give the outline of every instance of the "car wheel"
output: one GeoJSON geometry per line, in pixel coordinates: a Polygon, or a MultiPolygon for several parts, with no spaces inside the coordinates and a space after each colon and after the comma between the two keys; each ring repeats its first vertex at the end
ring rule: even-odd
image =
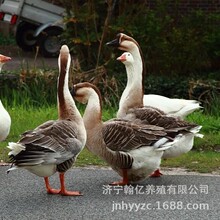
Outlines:
{"type": "Polygon", "coordinates": [[[37,27],[37,26],[26,22],[22,22],[18,25],[16,33],[16,39],[17,45],[25,51],[31,51],[36,48],[35,47],[37,42],[37,40],[33,35],[37,27]]]}
{"type": "Polygon", "coordinates": [[[61,45],[61,39],[60,35],[62,34],[63,30],[64,29],[58,28],[53,28],[51,27],[43,31],[40,35],[38,39],[38,43],[40,51],[41,52],[43,56],[48,57],[57,57],[59,54],[60,49],[61,45]]]}

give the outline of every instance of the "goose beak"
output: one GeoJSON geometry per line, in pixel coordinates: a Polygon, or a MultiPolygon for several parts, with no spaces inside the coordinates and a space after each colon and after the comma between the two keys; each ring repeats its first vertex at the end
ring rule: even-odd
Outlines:
{"type": "Polygon", "coordinates": [[[119,38],[115,39],[111,41],[106,43],[107,46],[119,47],[119,39],[117,39],[119,38]]]}
{"type": "Polygon", "coordinates": [[[11,57],[8,57],[0,54],[0,62],[3,63],[7,62],[7,61],[11,60],[11,57]]]}
{"type": "Polygon", "coordinates": [[[121,55],[121,56],[117,58],[117,60],[122,62],[126,61],[126,55],[122,54],[124,55],[121,55]]]}
{"type": "Polygon", "coordinates": [[[75,87],[74,85],[72,89],[70,92],[73,98],[74,97],[76,96],[75,87]]]}

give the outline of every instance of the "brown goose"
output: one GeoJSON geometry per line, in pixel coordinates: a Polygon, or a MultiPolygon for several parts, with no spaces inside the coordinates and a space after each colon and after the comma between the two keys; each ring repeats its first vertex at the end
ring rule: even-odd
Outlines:
{"type": "MultiPolygon", "coordinates": [[[[163,158],[167,158],[176,157],[191,150],[193,146],[194,136],[202,137],[202,135],[198,134],[202,126],[197,126],[196,124],[187,122],[177,118],[168,116],[163,112],[158,109],[151,107],[143,106],[143,99],[138,97],[142,97],[141,89],[137,89],[133,90],[132,88],[135,83],[135,70],[136,66],[132,54],[128,52],[124,52],[121,56],[116,59],[120,61],[125,65],[128,78],[127,84],[119,103],[119,109],[117,113],[117,117],[132,121],[137,119],[141,120],[142,123],[155,125],[163,127],[167,129],[176,128],[180,128],[182,137],[176,142],[175,147],[170,148],[166,150],[163,155],[163,158]]],[[[160,176],[161,174],[158,169],[152,176],[160,176]]]]}
{"type": "MultiPolygon", "coordinates": [[[[200,103],[195,100],[177,99],[173,99],[163,96],[152,94],[146,94],[142,97],[140,96],[136,98],[142,98],[144,106],[150,106],[155,107],[162,111],[166,114],[177,117],[183,118],[196,110],[201,108],[200,103]]],[[[138,43],[131,37],[123,33],[119,33],[116,39],[112,41],[107,43],[107,45],[116,47],[120,50],[128,52],[132,54],[135,64],[135,69],[132,75],[132,80],[135,81],[129,89],[136,90],[140,90],[144,95],[144,82],[145,68],[143,60],[143,55],[140,47],[138,43]]],[[[131,76],[128,76],[128,80],[131,79],[131,76]]]]}
{"type": "Polygon", "coordinates": [[[69,91],[68,84],[69,70],[71,59],[68,47],[64,44],[60,51],[60,55],[58,60],[59,70],[57,100],[58,98],[58,113],[59,117],[58,120],[47,121],[33,130],[23,133],[21,139],[16,143],[10,142],[8,148],[11,149],[9,156],[13,165],[7,172],[19,168],[24,168],[32,173],[44,178],[47,191],[47,193],[53,194],[70,195],[81,195],[81,192],[69,191],[66,190],[64,180],[64,175],[67,170],[71,168],[78,155],[84,147],[86,140],[86,132],[82,118],[69,91]],[[51,188],[49,184],[49,176],[53,175],[57,171],[59,174],[61,187],[59,190],[51,188]]]}
{"type": "Polygon", "coordinates": [[[79,102],[87,105],[83,117],[83,119],[87,133],[87,139],[86,146],[90,151],[104,160],[116,171],[123,177],[122,181],[112,183],[123,185],[130,183],[136,183],[145,179],[155,170],[160,166],[161,157],[163,154],[163,150],[170,148],[180,138],[179,135],[178,129],[165,129],[161,127],[152,125],[145,125],[134,121],[134,123],[123,119],[113,119],[102,123],[102,104],[101,95],[97,87],[89,83],[81,83],[74,85],[72,92],[73,97],[79,102]]]}

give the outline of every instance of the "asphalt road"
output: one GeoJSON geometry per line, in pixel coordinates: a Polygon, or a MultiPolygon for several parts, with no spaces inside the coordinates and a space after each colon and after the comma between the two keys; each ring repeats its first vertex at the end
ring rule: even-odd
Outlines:
{"type": "MultiPolygon", "coordinates": [[[[73,168],[66,173],[66,185],[69,190],[77,190],[82,192],[84,196],[72,197],[67,197],[59,195],[48,195],[46,192],[43,179],[32,174],[25,170],[16,170],[7,175],[6,172],[8,166],[0,166],[0,185],[1,189],[0,196],[0,220],[9,220],[14,219],[19,220],[52,219],[50,220],[78,219],[92,219],[96,220],[111,219],[123,219],[130,220],[130,219],[185,220],[191,219],[195,220],[199,220],[203,219],[208,220],[219,220],[220,212],[220,176],[181,175],[164,175],[160,178],[149,178],[142,184],[124,187],[117,187],[109,186],[108,183],[121,179],[114,171],[107,169],[93,168],[73,168]]],[[[50,178],[52,187],[59,187],[58,175],[56,174],[50,178]]]]}
{"type": "Polygon", "coordinates": [[[57,68],[58,70],[58,58],[46,58],[40,55],[39,53],[36,58],[35,56],[37,55],[33,52],[27,52],[23,51],[17,46],[0,46],[0,53],[7,56],[10,56],[12,59],[3,66],[2,71],[14,71],[32,69],[36,68],[45,69],[51,69],[57,68]]]}

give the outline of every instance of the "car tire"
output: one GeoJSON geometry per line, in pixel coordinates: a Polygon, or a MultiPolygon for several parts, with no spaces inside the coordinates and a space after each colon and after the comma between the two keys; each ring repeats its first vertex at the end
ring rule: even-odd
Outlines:
{"type": "Polygon", "coordinates": [[[16,41],[17,45],[25,51],[30,51],[35,50],[36,44],[37,44],[37,40],[33,35],[35,31],[38,26],[25,22],[21,22],[18,26],[16,32],[16,41]]]}
{"type": "Polygon", "coordinates": [[[61,43],[61,39],[60,35],[63,33],[63,29],[58,27],[52,27],[45,29],[39,36],[38,40],[38,44],[41,54],[46,57],[58,57],[60,51],[61,43]]]}

